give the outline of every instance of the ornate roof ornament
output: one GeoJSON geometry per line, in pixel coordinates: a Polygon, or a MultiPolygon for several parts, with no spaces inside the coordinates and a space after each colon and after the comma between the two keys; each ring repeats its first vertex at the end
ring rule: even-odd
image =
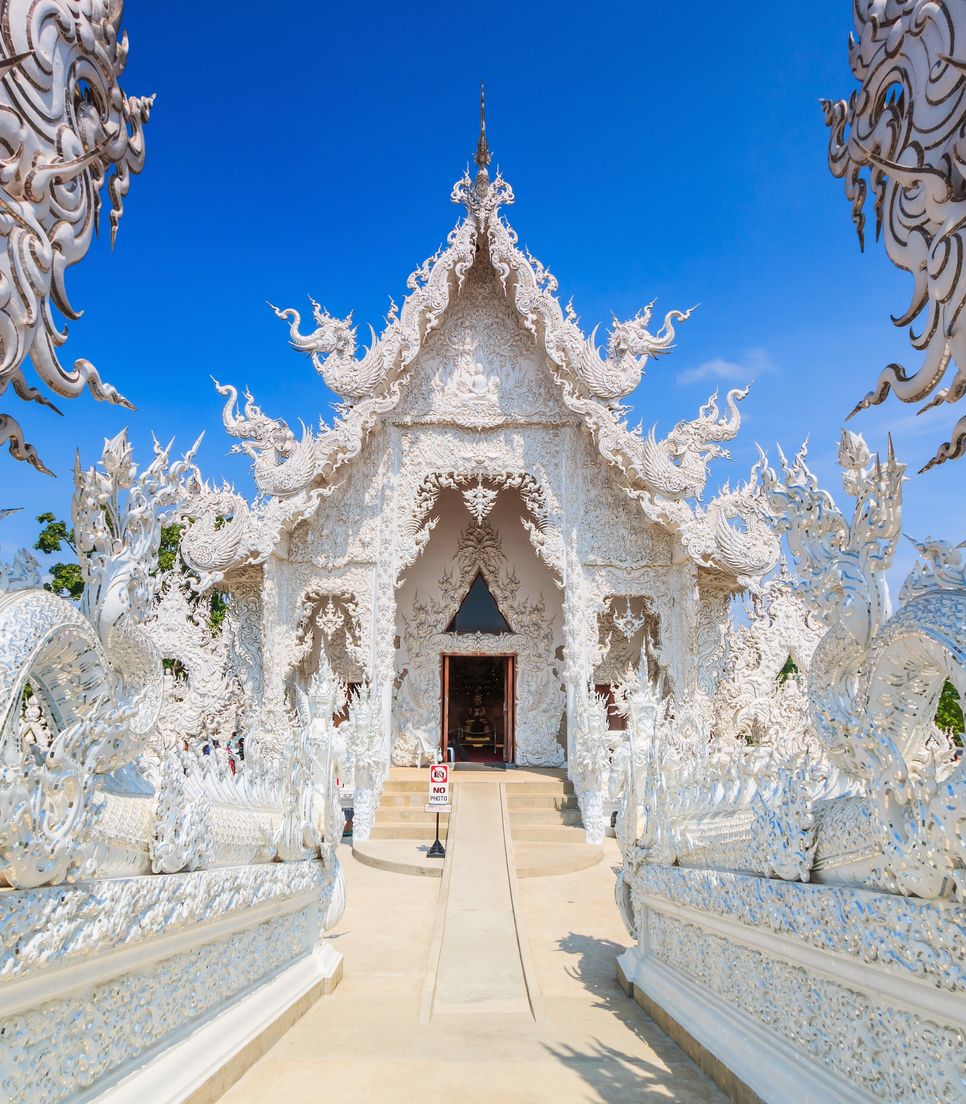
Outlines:
{"type": "MultiPolygon", "coordinates": [[[[881,233],[889,260],[915,278],[910,306],[892,319],[897,326],[910,326],[921,317],[918,333],[910,331],[911,346],[925,355],[921,365],[911,372],[895,362],[883,368],[872,390],[863,397],[851,413],[882,403],[891,391],[904,403],[928,401],[922,409],[961,400],[966,393],[966,271],[961,263],[966,240],[963,214],[966,201],[962,159],[963,119],[966,108],[963,49],[966,32],[966,7],[958,0],[895,3],[890,0],[864,0],[853,5],[858,37],[850,37],[849,61],[859,86],[846,101],[823,101],[826,123],[830,129],[828,162],[832,174],[843,179],[860,243],[864,245],[864,207],[869,185],[875,197],[876,237],[881,233]]],[[[921,471],[966,455],[966,418],[964,414],[921,471]]]]}
{"type": "Polygon", "coordinates": [[[588,338],[580,329],[573,309],[564,312],[556,298],[557,281],[536,258],[517,249],[517,233],[498,216],[500,208],[514,204],[514,193],[498,169],[492,181],[487,168],[492,159],[486,132],[484,91],[481,87],[480,132],[474,157],[477,172],[474,180],[468,168],[452,188],[451,200],[465,207],[468,217],[451,232],[446,248],[432,256],[408,278],[410,293],[399,312],[391,311],[381,336],[370,326],[371,343],[360,359],[351,314],[339,320],[310,298],[316,328],[310,333],[301,333],[301,314],[293,308],[281,309],[269,303],[277,317],[289,322],[290,346],[307,355],[331,390],[351,403],[365,402],[404,374],[447,308],[482,246],[507,295],[529,329],[564,376],[586,394],[610,404],[630,394],[641,381],[647,361],[667,354],[673,347],[676,323],[688,319],[692,311],[668,311],[658,332],[649,331],[653,302],[625,322],[613,321],[604,356],[596,345],[596,328],[588,338]]]}
{"type": "MultiPolygon", "coordinates": [[[[155,97],[127,97],[118,84],[129,54],[127,36],[120,29],[122,0],[49,0],[41,6],[26,0],[5,0],[0,6],[3,32],[0,44],[0,113],[3,119],[3,219],[0,225],[0,284],[5,289],[0,312],[0,395],[10,386],[19,398],[57,409],[25,376],[28,359],[42,382],[62,398],[74,398],[86,389],[97,399],[131,408],[131,404],[82,357],[66,368],[57,353],[68,333],[56,325],[52,307],[70,321],[80,317],[66,296],[65,271],[85,257],[96,231],[106,181],[113,246],[132,176],[142,171],[145,153],[143,132],[155,97]]],[[[7,444],[12,455],[51,475],[14,416],[0,413],[0,445],[7,444]]]]}
{"type": "Polygon", "coordinates": [[[474,156],[474,162],[478,168],[478,176],[488,180],[487,168],[491,161],[491,154],[489,150],[486,134],[485,113],[485,84],[481,81],[480,112],[480,132],[476,152],[474,156]]]}

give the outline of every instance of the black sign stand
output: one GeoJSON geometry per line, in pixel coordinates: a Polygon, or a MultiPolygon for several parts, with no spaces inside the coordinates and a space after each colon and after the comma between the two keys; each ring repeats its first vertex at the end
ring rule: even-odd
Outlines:
{"type": "Polygon", "coordinates": [[[439,836],[439,811],[436,814],[436,822],[435,841],[427,853],[427,857],[432,858],[445,858],[445,849],[441,843],[439,836]]]}

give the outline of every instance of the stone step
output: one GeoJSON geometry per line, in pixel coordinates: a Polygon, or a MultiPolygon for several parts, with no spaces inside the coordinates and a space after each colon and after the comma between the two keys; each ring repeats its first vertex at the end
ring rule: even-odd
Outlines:
{"type": "Polygon", "coordinates": [[[522,794],[562,794],[571,795],[575,793],[573,783],[565,779],[548,779],[537,782],[533,781],[521,782],[506,781],[506,789],[508,798],[522,794]]]}
{"type": "Polygon", "coordinates": [[[394,873],[441,878],[444,864],[441,858],[428,858],[427,851],[431,841],[401,840],[383,840],[377,839],[353,844],[352,854],[356,860],[366,865],[386,870],[394,873]]]}
{"type": "Polygon", "coordinates": [[[551,794],[541,793],[535,794],[527,792],[513,793],[507,792],[508,807],[511,811],[520,809],[531,808],[564,810],[578,808],[576,796],[572,794],[551,794]]]}
{"type": "Polygon", "coordinates": [[[423,808],[427,801],[428,793],[425,789],[418,792],[402,792],[384,791],[380,799],[380,807],[395,808],[423,808]]]}
{"type": "Polygon", "coordinates": [[[509,813],[511,826],[524,825],[539,825],[578,826],[582,823],[579,809],[569,809],[561,810],[537,808],[515,809],[510,808],[509,813]]]}
{"type": "Polygon", "coordinates": [[[522,879],[571,873],[585,869],[598,863],[604,858],[603,847],[589,845],[585,842],[547,843],[515,843],[514,850],[517,877],[522,879]]]}
{"type": "Polygon", "coordinates": [[[397,806],[384,808],[380,803],[373,824],[390,823],[435,823],[435,814],[425,812],[425,802],[416,807],[397,806]]]}
{"type": "Polygon", "coordinates": [[[429,783],[427,770],[423,779],[401,780],[389,779],[384,783],[383,794],[392,793],[398,794],[419,792],[428,794],[428,789],[429,783]]]}
{"type": "MultiPolygon", "coordinates": [[[[380,840],[398,839],[421,840],[431,843],[435,835],[435,817],[425,824],[392,822],[386,823],[374,823],[370,832],[370,838],[380,840]]],[[[447,828],[446,817],[440,817],[440,840],[445,841],[447,828]]]]}
{"type": "Polygon", "coordinates": [[[512,838],[516,842],[573,843],[584,843],[586,838],[582,827],[559,825],[511,825],[512,838]]]}

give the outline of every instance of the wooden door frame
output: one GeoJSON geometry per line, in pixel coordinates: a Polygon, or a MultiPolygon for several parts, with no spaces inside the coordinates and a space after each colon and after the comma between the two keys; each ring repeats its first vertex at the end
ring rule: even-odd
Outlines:
{"type": "Polygon", "coordinates": [[[514,763],[517,694],[518,652],[441,652],[440,658],[441,749],[444,761],[448,759],[449,729],[448,725],[450,660],[464,658],[485,658],[505,660],[504,671],[504,714],[505,734],[504,763],[514,763]]]}

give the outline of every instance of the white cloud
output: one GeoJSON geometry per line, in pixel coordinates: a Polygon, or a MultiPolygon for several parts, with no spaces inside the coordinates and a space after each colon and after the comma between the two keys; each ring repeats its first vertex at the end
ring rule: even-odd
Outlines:
{"type": "Polygon", "coordinates": [[[722,357],[715,357],[695,367],[684,370],[678,374],[677,381],[680,386],[706,381],[721,381],[742,384],[750,383],[765,375],[777,373],[778,369],[766,351],[759,347],[747,350],[743,355],[740,362],[728,360],[722,357]]]}

